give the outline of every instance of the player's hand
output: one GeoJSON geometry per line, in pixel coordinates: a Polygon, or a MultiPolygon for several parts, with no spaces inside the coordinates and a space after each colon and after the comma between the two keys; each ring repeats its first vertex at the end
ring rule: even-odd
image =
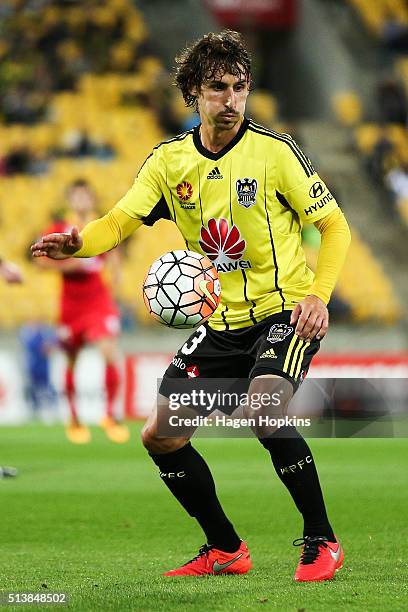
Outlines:
{"type": "Polygon", "coordinates": [[[13,263],[4,261],[0,261],[0,274],[7,283],[23,283],[23,276],[21,271],[19,267],[13,263]]]}
{"type": "Polygon", "coordinates": [[[295,309],[292,311],[291,320],[292,325],[296,324],[295,333],[301,338],[305,340],[312,340],[315,336],[318,341],[326,335],[328,329],[329,317],[327,306],[321,299],[314,295],[309,295],[296,305],[295,309]]]}
{"type": "Polygon", "coordinates": [[[83,241],[79,234],[78,227],[73,227],[70,233],[54,233],[43,236],[40,240],[31,246],[31,250],[33,257],[46,257],[59,260],[68,258],[75,254],[83,245],[83,241]]]}

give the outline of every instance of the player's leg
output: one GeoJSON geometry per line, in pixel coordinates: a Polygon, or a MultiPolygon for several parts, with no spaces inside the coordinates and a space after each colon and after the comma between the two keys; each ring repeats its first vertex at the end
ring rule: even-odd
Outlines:
{"type": "MultiPolygon", "coordinates": [[[[204,532],[207,542],[200,550],[196,557],[182,566],[165,574],[167,576],[176,576],[233,573],[245,573],[250,569],[251,564],[247,547],[240,539],[231,523],[225,514],[218,499],[214,481],[210,470],[205,460],[191,444],[190,439],[196,428],[184,429],[182,437],[163,437],[160,433],[160,425],[166,425],[171,414],[167,397],[159,394],[157,407],[153,410],[143,429],[142,441],[150,456],[160,471],[160,477],[174,496],[188,513],[197,520],[204,532]]],[[[182,412],[177,415],[184,418],[196,416],[196,412],[184,407],[182,412]]]]}
{"type": "Polygon", "coordinates": [[[76,402],[76,396],[75,373],[74,371],[77,360],[78,352],[75,348],[67,348],[65,351],[66,356],[65,379],[65,392],[68,403],[70,414],[70,420],[72,425],[80,425],[76,402]]]}
{"type": "Polygon", "coordinates": [[[84,425],[80,421],[78,414],[76,398],[75,367],[79,352],[79,348],[66,345],[64,348],[67,359],[65,373],[65,392],[68,403],[70,414],[69,422],[66,427],[66,434],[68,439],[72,442],[78,444],[83,444],[89,442],[91,438],[90,430],[84,425]]]}
{"type": "Polygon", "coordinates": [[[110,418],[114,418],[114,406],[120,387],[120,373],[117,365],[118,361],[118,354],[116,338],[108,336],[99,339],[95,344],[104,359],[105,365],[105,374],[104,378],[106,397],[106,408],[105,415],[110,418]]]}
{"type": "Polygon", "coordinates": [[[114,413],[115,404],[120,388],[120,375],[118,367],[118,358],[117,337],[120,331],[120,322],[119,315],[115,306],[111,303],[105,304],[103,303],[98,305],[97,309],[87,314],[83,321],[84,334],[86,342],[95,346],[104,359],[105,369],[104,382],[106,403],[105,408],[105,413],[100,423],[108,438],[115,443],[126,443],[130,437],[130,433],[128,427],[120,421],[114,413]]]}
{"type": "MultiPolygon", "coordinates": [[[[263,424],[256,432],[258,439],[269,452],[276,472],[290,493],[295,504],[303,518],[304,525],[302,542],[304,549],[295,577],[298,580],[321,580],[333,577],[335,570],[340,568],[342,561],[342,552],[329,521],[314,459],[308,444],[295,427],[286,425],[278,428],[274,425],[267,427],[263,424]]],[[[312,358],[319,348],[318,341],[305,342],[295,336],[293,328],[288,325],[284,314],[280,323],[275,324],[266,332],[258,349],[257,359],[251,374],[252,379],[248,395],[258,398],[263,394],[271,398],[269,406],[262,406],[261,413],[269,412],[272,424],[280,417],[286,417],[287,407],[293,395],[293,390],[297,389],[309,366],[312,358]],[[280,329],[282,340],[278,339],[280,329]]]]}
{"type": "Polygon", "coordinates": [[[100,424],[109,439],[114,442],[119,443],[124,443],[128,441],[130,437],[130,433],[128,427],[118,419],[114,413],[114,408],[120,387],[120,373],[117,365],[118,361],[118,353],[116,337],[112,335],[105,335],[99,337],[94,343],[104,359],[105,367],[105,389],[106,403],[105,414],[100,424]]]}
{"type": "MultiPolygon", "coordinates": [[[[214,337],[215,332],[202,325],[190,337],[180,349],[165,373],[160,389],[157,404],[146,424],[142,435],[144,444],[153,460],[159,469],[162,480],[188,513],[197,520],[204,532],[207,542],[195,559],[166,575],[194,575],[224,573],[244,573],[250,569],[251,563],[246,545],[242,542],[220,504],[211,472],[205,460],[189,441],[194,432],[195,428],[179,430],[171,435],[166,435],[166,424],[169,418],[169,398],[174,382],[186,380],[192,375],[209,378],[219,376],[219,371],[224,371],[228,378],[228,367],[237,366],[230,346],[228,352],[223,348],[221,340],[214,337]]],[[[197,416],[197,412],[186,408],[182,415],[197,416]]],[[[230,376],[237,376],[235,372],[230,376]]]]}
{"type": "Polygon", "coordinates": [[[256,425],[255,432],[262,445],[269,451],[276,472],[281,480],[286,486],[303,518],[304,523],[303,536],[314,536],[319,535],[327,537],[331,541],[335,541],[334,534],[328,519],[317,472],[312,453],[307,443],[294,426],[288,426],[278,427],[276,422],[286,416],[287,408],[293,394],[293,387],[289,381],[276,375],[261,375],[253,379],[249,388],[249,397],[270,397],[271,401],[261,406],[255,410],[250,408],[246,415],[255,418],[256,425]],[[261,424],[257,423],[259,417],[265,417],[261,424]],[[273,425],[265,425],[266,418],[273,425]]]}

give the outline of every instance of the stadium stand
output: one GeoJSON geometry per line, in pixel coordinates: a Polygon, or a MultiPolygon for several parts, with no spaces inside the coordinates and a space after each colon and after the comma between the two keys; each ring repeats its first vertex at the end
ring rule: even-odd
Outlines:
{"type": "Polygon", "coordinates": [[[387,193],[390,204],[404,225],[408,224],[408,101],[408,4],[403,0],[380,0],[373,2],[366,0],[349,0],[349,4],[354,8],[363,22],[378,44],[385,44],[391,49],[391,55],[387,59],[387,76],[379,78],[374,95],[377,107],[375,114],[367,119],[367,115],[356,92],[342,92],[332,101],[333,109],[337,119],[342,125],[354,129],[353,137],[355,146],[360,153],[371,178],[387,193]]]}
{"type": "Polygon", "coordinates": [[[395,33],[404,31],[408,26],[408,8],[404,0],[374,0],[348,0],[349,4],[354,7],[370,32],[379,38],[384,38],[392,34],[391,27],[395,33]]]}
{"type": "MultiPolygon", "coordinates": [[[[369,174],[380,187],[386,181],[387,174],[394,168],[398,167],[404,160],[408,160],[408,135],[405,126],[395,123],[365,122],[363,105],[360,98],[356,92],[340,92],[332,98],[332,105],[334,114],[338,122],[352,133],[352,143],[358,151],[369,174]]],[[[394,323],[403,317],[403,309],[387,276],[372,252],[355,229],[353,229],[353,239],[346,264],[337,288],[338,294],[351,306],[353,317],[357,322],[377,318],[384,323],[394,323]],[[374,304],[381,304],[380,311],[374,304]]],[[[407,198],[400,201],[396,198],[397,210],[404,222],[408,220],[407,198]]]]}

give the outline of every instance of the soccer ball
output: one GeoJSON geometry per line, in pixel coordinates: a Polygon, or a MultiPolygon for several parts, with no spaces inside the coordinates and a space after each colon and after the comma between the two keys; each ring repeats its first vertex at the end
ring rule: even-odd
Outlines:
{"type": "Polygon", "coordinates": [[[217,307],[220,299],[221,289],[217,271],[207,257],[195,252],[184,250],[175,250],[167,253],[158,258],[151,266],[144,281],[143,290],[144,301],[149,312],[155,320],[165,325],[176,328],[193,328],[206,321],[213,313],[217,307]]]}

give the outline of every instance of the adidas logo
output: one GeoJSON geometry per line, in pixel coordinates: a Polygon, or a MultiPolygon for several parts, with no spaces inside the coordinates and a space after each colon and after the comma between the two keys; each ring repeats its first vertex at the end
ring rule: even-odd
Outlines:
{"type": "Polygon", "coordinates": [[[222,174],[220,172],[217,166],[207,175],[207,179],[222,179],[224,178],[222,174]]]}
{"type": "Polygon", "coordinates": [[[273,348],[271,348],[264,352],[260,357],[260,359],[265,358],[273,358],[273,359],[277,358],[277,356],[273,348]]]}

